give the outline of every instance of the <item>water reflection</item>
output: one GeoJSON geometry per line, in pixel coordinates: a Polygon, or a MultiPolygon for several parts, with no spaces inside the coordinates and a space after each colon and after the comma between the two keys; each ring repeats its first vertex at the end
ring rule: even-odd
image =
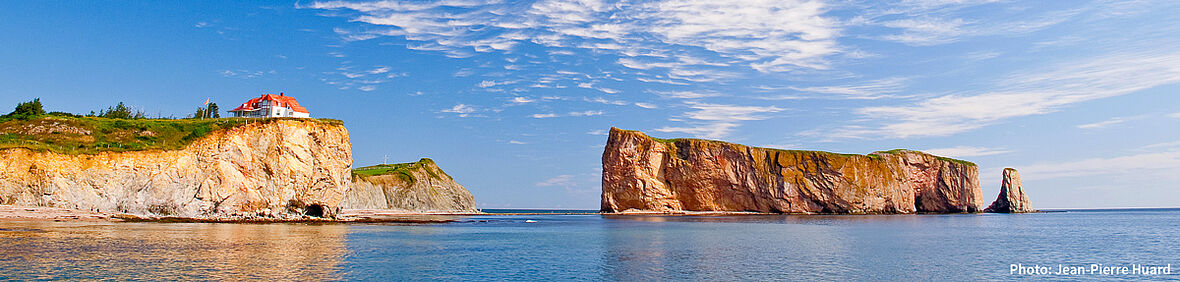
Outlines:
{"type": "Polygon", "coordinates": [[[854,239],[850,238],[847,230],[825,225],[826,221],[873,220],[865,218],[767,215],[769,216],[620,216],[606,215],[606,244],[603,248],[605,269],[604,280],[751,280],[770,278],[786,279],[822,275],[829,277],[848,276],[854,269],[845,263],[854,253],[854,239]]]}
{"type": "Polygon", "coordinates": [[[185,224],[3,221],[0,225],[0,269],[4,270],[0,278],[43,279],[160,279],[217,280],[257,279],[276,280],[332,280],[342,278],[341,265],[346,253],[344,238],[348,226],[338,225],[309,226],[296,224],[185,224]]]}

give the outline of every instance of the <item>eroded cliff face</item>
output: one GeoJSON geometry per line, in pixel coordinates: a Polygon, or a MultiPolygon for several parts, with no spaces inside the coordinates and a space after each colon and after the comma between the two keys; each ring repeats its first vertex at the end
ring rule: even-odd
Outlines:
{"type": "Polygon", "coordinates": [[[341,203],[343,209],[377,209],[422,212],[477,212],[474,199],[470,192],[438,167],[434,161],[425,158],[417,162],[391,165],[381,165],[357,169],[352,181],[352,188],[341,203]],[[365,170],[384,170],[375,175],[364,174],[365,170]]]}
{"type": "Polygon", "coordinates": [[[1036,212],[1022,188],[1022,183],[1019,172],[1015,169],[1011,168],[1005,168],[1003,172],[1003,179],[1001,188],[998,197],[989,207],[985,209],[985,212],[998,213],[1021,213],[1036,212]]]}
{"type": "Polygon", "coordinates": [[[281,216],[297,216],[305,214],[331,216],[348,190],[352,160],[349,134],[343,126],[310,120],[287,120],[283,119],[254,123],[212,133],[180,150],[158,150],[70,155],[16,148],[0,150],[0,204],[59,207],[108,212],[191,217],[219,217],[243,214],[259,214],[281,216]]]}
{"type": "Polygon", "coordinates": [[[651,138],[640,132],[612,128],[603,155],[601,211],[606,212],[742,211],[785,213],[910,213],[921,212],[944,213],[977,212],[982,201],[978,180],[978,169],[974,164],[913,151],[899,150],[862,155],[839,154],[823,152],[782,150],[752,147],[716,141],[689,139],[660,140],[651,138]]]}

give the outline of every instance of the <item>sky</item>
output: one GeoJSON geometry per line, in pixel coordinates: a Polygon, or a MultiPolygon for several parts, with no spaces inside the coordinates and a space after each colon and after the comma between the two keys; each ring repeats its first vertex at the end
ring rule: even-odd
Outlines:
{"type": "Polygon", "coordinates": [[[47,110],[85,113],[122,102],[153,115],[184,117],[209,99],[226,110],[266,92],[292,95],[316,117],[342,119],[350,132],[356,166],[431,158],[474,194],[479,208],[599,208],[602,150],[610,127],[640,130],[658,138],[697,137],[765,147],[860,153],[906,147],[978,163],[985,205],[996,198],[1005,166],[1018,169],[1035,208],[1180,207],[1180,15],[1180,1],[999,1],[951,0],[873,1],[719,1],[697,0],[639,1],[443,1],[191,1],[169,2],[127,1],[16,1],[0,9],[0,106],[40,98],[47,110]]]}

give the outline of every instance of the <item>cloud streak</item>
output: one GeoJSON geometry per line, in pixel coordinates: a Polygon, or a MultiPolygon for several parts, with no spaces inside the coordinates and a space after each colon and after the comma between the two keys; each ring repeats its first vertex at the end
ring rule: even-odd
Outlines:
{"type": "Polygon", "coordinates": [[[335,1],[315,2],[300,8],[338,11],[330,15],[347,17],[354,21],[385,28],[336,29],[343,40],[366,40],[386,36],[400,37],[412,42],[405,47],[414,50],[440,52],[449,57],[464,58],[487,52],[509,52],[524,44],[535,44],[559,49],[568,48],[612,53],[620,57],[615,63],[625,67],[644,70],[662,70],[664,74],[649,78],[673,80],[710,81],[733,76],[713,68],[737,63],[761,72],[778,72],[799,69],[825,69],[829,67],[826,58],[842,51],[837,41],[841,27],[837,19],[824,15],[830,9],[823,1],[749,1],[737,2],[694,0],[670,0],[647,3],[543,0],[527,5],[519,3],[500,2],[447,1],[404,2],[357,2],[335,1]]]}
{"type": "MultiPolygon", "coordinates": [[[[868,120],[885,122],[883,124],[853,125],[826,132],[830,136],[849,138],[900,138],[946,136],[973,130],[1012,118],[1051,113],[1073,104],[1132,93],[1153,87],[1180,82],[1180,53],[1139,53],[1111,55],[1086,61],[1063,63],[1048,69],[1016,73],[997,83],[996,91],[985,92],[948,94],[906,105],[865,107],[854,111],[868,120]]],[[[811,131],[802,134],[819,136],[820,132],[811,131]]]]}
{"type": "Polygon", "coordinates": [[[687,102],[686,105],[693,110],[685,113],[684,117],[692,120],[687,127],[676,127],[668,126],[654,129],[659,132],[676,133],[684,133],[704,138],[722,138],[732,133],[733,129],[739,126],[741,121],[765,120],[771,117],[764,114],[779,112],[784,109],[773,106],[749,106],[687,102]]]}

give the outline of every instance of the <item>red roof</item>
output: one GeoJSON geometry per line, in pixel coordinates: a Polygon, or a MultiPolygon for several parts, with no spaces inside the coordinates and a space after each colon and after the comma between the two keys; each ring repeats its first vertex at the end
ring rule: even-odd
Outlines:
{"type": "Polygon", "coordinates": [[[252,111],[256,109],[259,102],[266,101],[273,101],[275,106],[283,107],[287,107],[296,112],[309,113],[307,109],[299,105],[295,98],[291,97],[281,93],[280,95],[264,94],[260,97],[252,99],[229,112],[242,111],[252,111]]]}

